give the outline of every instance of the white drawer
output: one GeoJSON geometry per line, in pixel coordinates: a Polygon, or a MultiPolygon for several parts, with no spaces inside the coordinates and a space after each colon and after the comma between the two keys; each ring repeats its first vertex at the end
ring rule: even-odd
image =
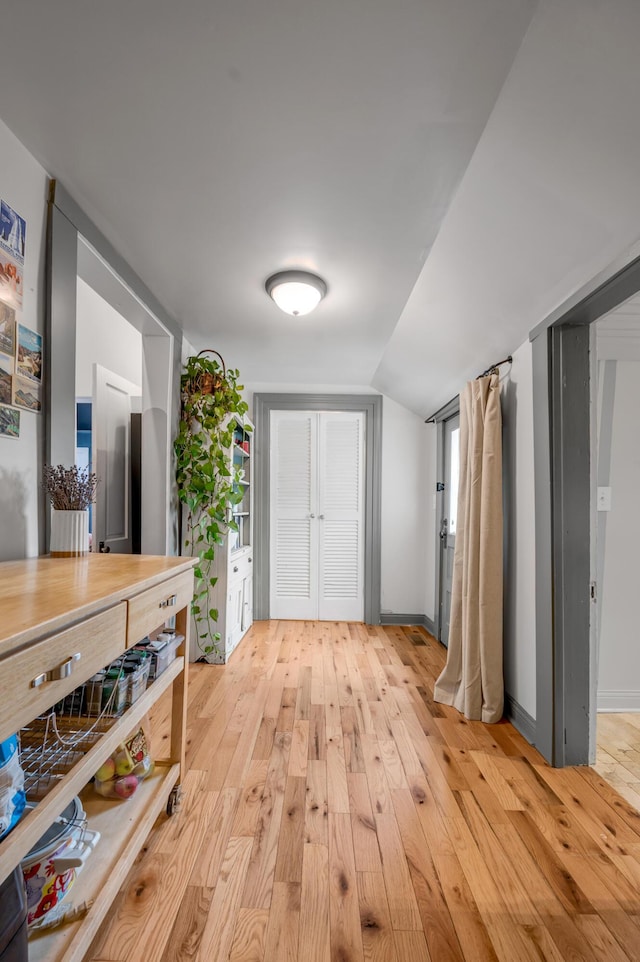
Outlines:
{"type": "Polygon", "coordinates": [[[253,553],[249,552],[235,559],[232,557],[229,563],[228,578],[229,585],[251,576],[253,572],[253,553]]]}

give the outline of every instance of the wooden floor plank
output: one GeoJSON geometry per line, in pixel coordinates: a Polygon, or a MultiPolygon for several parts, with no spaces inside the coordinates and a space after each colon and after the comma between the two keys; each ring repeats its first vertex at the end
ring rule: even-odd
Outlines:
{"type": "MultiPolygon", "coordinates": [[[[617,743],[613,718],[602,723],[607,749],[601,749],[600,768],[621,790],[590,769],[552,770],[508,722],[491,726],[463,719],[454,709],[433,702],[433,684],[445,663],[445,650],[421,628],[276,621],[256,623],[226,666],[192,665],[187,723],[189,770],[181,812],[172,819],[159,818],[90,950],[86,962],[404,962],[635,962],[640,958],[640,812],[632,805],[637,784],[633,765],[640,760],[640,718],[626,717],[617,743]]],[[[154,752],[165,752],[171,707],[168,696],[154,707],[152,722],[154,752]]]]}
{"type": "Polygon", "coordinates": [[[397,958],[383,874],[379,872],[358,872],[358,893],[364,957],[367,962],[405,962],[397,958]]]}
{"type": "Polygon", "coordinates": [[[306,962],[331,962],[329,899],[329,862],[327,845],[305,844],[303,856],[303,869],[301,889],[299,946],[302,947],[301,954],[306,962]]]}
{"type": "Polygon", "coordinates": [[[355,860],[350,815],[329,813],[329,895],[331,959],[338,959],[342,962],[363,962],[364,956],[360,920],[355,860]]]}
{"type": "Polygon", "coordinates": [[[232,946],[229,956],[229,962],[263,962],[265,946],[265,937],[269,916],[269,910],[247,909],[241,908],[238,913],[235,928],[232,946]]]}
{"type": "Polygon", "coordinates": [[[266,941],[264,955],[265,962],[299,962],[299,929],[300,917],[301,885],[295,883],[275,882],[272,897],[266,934],[266,941]]]}
{"type": "MultiPolygon", "coordinates": [[[[233,942],[245,876],[251,854],[251,838],[233,838],[229,841],[196,958],[197,962],[227,962],[233,942]]],[[[138,957],[148,957],[146,951],[138,957]]]]}

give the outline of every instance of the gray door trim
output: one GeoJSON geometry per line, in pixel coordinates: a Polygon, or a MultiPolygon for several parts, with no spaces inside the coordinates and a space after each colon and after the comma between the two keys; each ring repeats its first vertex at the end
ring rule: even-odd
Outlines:
{"type": "Polygon", "coordinates": [[[255,428],[254,453],[255,490],[254,495],[254,616],[257,621],[269,619],[269,528],[270,478],[269,463],[270,441],[270,412],[277,410],[344,411],[364,412],[365,418],[365,474],[364,609],[365,623],[380,624],[381,570],[381,489],[382,445],[382,395],[273,394],[256,393],[253,400],[253,411],[255,428]]]}
{"type": "Polygon", "coordinates": [[[595,720],[595,629],[590,586],[595,577],[595,532],[593,504],[595,450],[591,415],[592,341],[591,324],[640,290],[640,260],[635,249],[635,259],[623,266],[618,261],[582,288],[531,332],[533,363],[536,561],[536,747],[550,763],[558,767],[570,764],[589,764],[595,720]]]}
{"type": "MultiPolygon", "coordinates": [[[[170,449],[170,438],[174,437],[179,423],[180,399],[178,386],[180,382],[182,330],[59,183],[52,179],[49,189],[46,259],[45,376],[45,459],[51,464],[73,464],[75,460],[75,401],[76,290],[79,268],[78,241],[81,236],[105,265],[131,293],[152,322],[148,330],[159,334],[146,333],[143,337],[145,378],[163,373],[157,385],[150,384],[148,392],[154,405],[143,412],[143,425],[147,419],[153,421],[154,439],[162,434],[170,449]],[[162,422],[164,410],[169,423],[162,422]]],[[[145,478],[145,503],[143,507],[143,550],[164,553],[178,549],[176,520],[177,514],[172,452],[164,449],[161,479],[152,459],[143,457],[143,471],[145,478]],[[145,524],[145,513],[153,521],[145,524]]],[[[50,512],[43,491],[40,506],[41,532],[40,551],[48,549],[50,512]]]]}
{"type": "Polygon", "coordinates": [[[177,339],[178,345],[182,343],[182,330],[177,322],[166,310],[140,278],[78,205],[68,192],[59,182],[52,180],[50,184],[50,203],[72,223],[76,230],[91,246],[103,260],[165,328],[172,335],[177,339]]]}

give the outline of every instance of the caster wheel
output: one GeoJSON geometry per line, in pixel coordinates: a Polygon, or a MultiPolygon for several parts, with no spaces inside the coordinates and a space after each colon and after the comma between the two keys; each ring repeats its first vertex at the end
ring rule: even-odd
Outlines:
{"type": "Polygon", "coordinates": [[[167,815],[171,817],[179,810],[181,802],[181,796],[182,794],[180,786],[176,786],[171,792],[168,799],[166,809],[167,815]]]}

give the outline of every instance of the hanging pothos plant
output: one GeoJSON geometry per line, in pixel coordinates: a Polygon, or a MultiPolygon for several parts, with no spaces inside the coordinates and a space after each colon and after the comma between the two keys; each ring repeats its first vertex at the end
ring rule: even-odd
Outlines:
{"type": "Polygon", "coordinates": [[[240,393],[244,385],[238,384],[239,370],[225,370],[224,360],[205,358],[202,354],[218,354],[213,351],[204,351],[188,358],[181,379],[181,418],[179,431],[174,445],[177,461],[177,483],[179,499],[186,509],[184,513],[183,546],[190,555],[199,559],[194,569],[195,589],[191,610],[197,630],[197,643],[203,655],[220,652],[217,646],[220,636],[215,627],[219,611],[211,605],[211,592],[218,580],[211,575],[216,546],[223,544],[228,531],[238,529],[231,516],[231,508],[243,499],[239,469],[234,469],[230,454],[236,422],[232,416],[237,415],[241,421],[249,408],[240,393]]]}

